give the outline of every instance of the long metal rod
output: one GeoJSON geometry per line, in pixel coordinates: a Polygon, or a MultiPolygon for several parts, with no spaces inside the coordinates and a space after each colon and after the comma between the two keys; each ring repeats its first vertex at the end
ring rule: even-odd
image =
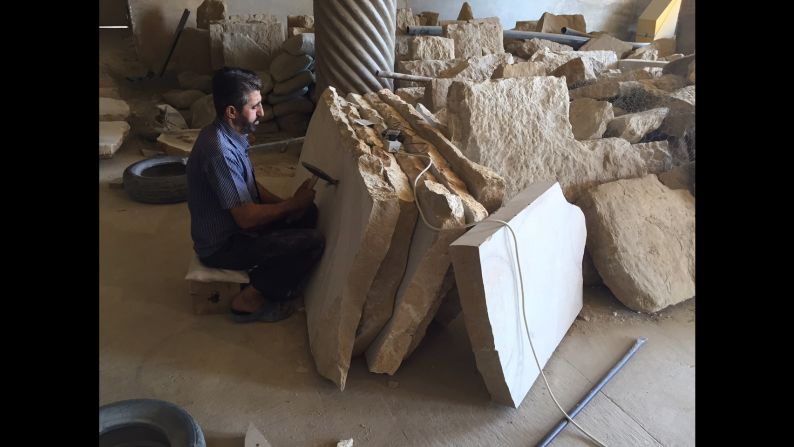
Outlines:
{"type": "Polygon", "coordinates": [[[397,79],[409,81],[422,82],[431,82],[434,78],[425,76],[413,75],[381,70],[376,70],[375,75],[379,77],[397,79]]]}
{"type": "Polygon", "coordinates": [[[272,142],[264,143],[249,146],[249,150],[260,149],[265,149],[282,148],[280,147],[286,148],[290,144],[298,142],[303,142],[306,136],[301,136],[272,142]]]}
{"type": "Polygon", "coordinates": [[[174,36],[169,52],[164,62],[161,70],[158,76],[162,78],[178,42],[180,36],[182,32],[185,27],[187,21],[190,14],[190,9],[184,9],[184,10],[174,36]]]}
{"type": "Polygon", "coordinates": [[[588,37],[588,38],[592,37],[591,35],[568,27],[562,27],[561,30],[561,34],[568,35],[583,37],[588,37]]]}
{"type": "MultiPolygon", "coordinates": [[[[537,32],[527,31],[503,30],[503,38],[510,39],[525,40],[535,38],[543,39],[576,47],[580,46],[587,42],[590,38],[575,35],[537,32]]],[[[433,35],[438,36],[442,35],[442,26],[407,26],[407,34],[412,35],[433,35]]],[[[631,42],[627,42],[635,49],[649,45],[651,43],[631,42]]]]}
{"type": "MultiPolygon", "coordinates": [[[[648,339],[645,337],[639,337],[631,348],[626,353],[590,391],[568,414],[573,419],[611,379],[633,356],[648,339]]],[[[568,419],[563,418],[535,447],[544,447],[549,445],[569,423],[568,419]]]]}

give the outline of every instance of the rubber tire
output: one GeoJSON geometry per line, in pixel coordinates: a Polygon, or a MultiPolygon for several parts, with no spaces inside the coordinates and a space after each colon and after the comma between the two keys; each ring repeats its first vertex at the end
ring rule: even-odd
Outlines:
{"type": "Polygon", "coordinates": [[[175,156],[158,156],[139,161],[128,166],[123,173],[123,181],[124,189],[132,199],[143,203],[158,204],[175,203],[187,201],[187,179],[186,174],[146,177],[141,174],[146,170],[158,166],[173,164],[187,165],[187,157],[175,156]]]}
{"type": "Polygon", "coordinates": [[[99,407],[99,434],[100,446],[106,447],[140,445],[164,445],[161,441],[153,440],[148,436],[136,437],[135,432],[144,433],[142,428],[151,433],[159,432],[158,437],[163,440],[167,439],[171,447],[206,447],[204,436],[200,427],[192,417],[182,408],[172,403],[164,401],[151,399],[135,399],[120,401],[99,407]],[[129,433],[124,433],[120,429],[128,429],[129,433]]]}

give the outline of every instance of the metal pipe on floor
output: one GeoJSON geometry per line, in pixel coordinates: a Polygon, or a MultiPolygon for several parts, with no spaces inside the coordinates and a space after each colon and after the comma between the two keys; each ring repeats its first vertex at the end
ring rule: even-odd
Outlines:
{"type": "Polygon", "coordinates": [[[442,34],[442,26],[408,26],[406,34],[409,35],[418,35],[441,36],[442,34]]]}
{"type": "Polygon", "coordinates": [[[279,148],[283,151],[292,143],[303,142],[306,136],[302,136],[300,137],[290,138],[281,140],[253,145],[249,146],[249,150],[261,150],[279,148]]]}
{"type": "MultiPolygon", "coordinates": [[[[538,38],[572,46],[576,48],[587,42],[591,38],[575,35],[537,32],[527,31],[503,30],[503,39],[510,39],[525,40],[534,38],[538,38]]],[[[407,34],[412,35],[425,35],[442,36],[442,26],[407,26],[407,34]]],[[[631,45],[635,49],[649,45],[651,43],[631,42],[625,42],[631,45]]]]}
{"type": "Polygon", "coordinates": [[[561,27],[561,34],[568,35],[591,38],[592,36],[589,34],[582,32],[579,31],[572,28],[565,27],[561,27]]]}
{"type": "Polygon", "coordinates": [[[430,77],[415,75],[394,72],[382,70],[377,70],[375,75],[379,77],[395,79],[410,81],[419,82],[431,82],[434,78],[430,77]]]}
{"type": "MultiPolygon", "coordinates": [[[[592,399],[606,384],[633,356],[648,339],[645,337],[639,337],[631,348],[626,353],[589,392],[568,414],[573,419],[592,399]]],[[[546,447],[556,438],[569,423],[568,419],[563,418],[535,447],[546,447]]]]}

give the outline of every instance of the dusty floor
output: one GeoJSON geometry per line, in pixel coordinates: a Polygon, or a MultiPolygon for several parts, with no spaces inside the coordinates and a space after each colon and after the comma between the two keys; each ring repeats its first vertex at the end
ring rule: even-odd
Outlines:
{"type": "MultiPolygon", "coordinates": [[[[134,136],[110,159],[99,161],[100,256],[100,404],[131,398],[158,398],[180,404],[195,417],[203,429],[210,447],[241,446],[248,423],[253,422],[273,446],[334,446],[337,440],[353,438],[356,446],[533,446],[561,418],[542,381],[538,380],[518,410],[493,404],[477,371],[461,317],[445,328],[434,323],[419,348],[394,376],[370,374],[363,359],[354,359],[344,393],[315,372],[308,346],[305,314],[298,313],[283,322],[272,324],[236,325],[223,315],[193,316],[184,278],[191,253],[187,204],[147,205],[131,201],[124,191],[110,185],[130,163],[142,159],[140,148],[154,149],[152,144],[134,136]]],[[[574,405],[641,335],[649,341],[576,419],[610,446],[664,445],[683,446],[695,444],[695,299],[648,317],[628,310],[604,288],[585,289],[585,308],[545,368],[553,390],[566,409],[574,405]]],[[[101,35],[100,78],[116,85],[135,111],[156,100],[156,92],[175,86],[173,78],[132,84],[119,75],[143,74],[130,55],[130,42],[115,31],[101,35]]],[[[253,154],[259,179],[283,195],[298,150],[253,154]]],[[[552,444],[558,446],[592,445],[575,428],[569,427],[552,444]]]]}

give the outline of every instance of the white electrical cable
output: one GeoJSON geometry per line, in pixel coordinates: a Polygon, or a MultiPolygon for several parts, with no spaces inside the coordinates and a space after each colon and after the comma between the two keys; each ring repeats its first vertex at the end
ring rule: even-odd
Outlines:
{"type": "MultiPolygon", "coordinates": [[[[534,345],[531,338],[525,311],[525,300],[523,280],[523,276],[520,263],[517,238],[511,226],[505,221],[497,219],[492,219],[482,222],[495,222],[504,225],[509,231],[513,239],[515,250],[517,270],[520,282],[521,304],[521,311],[526,332],[534,359],[552,399],[560,411],[568,421],[581,431],[600,447],[606,447],[606,445],[600,441],[578,424],[566,413],[557,400],[549,384],[546,376],[541,366],[535,351],[534,345]]],[[[416,191],[419,180],[423,174],[429,170],[433,165],[430,155],[401,152],[403,154],[418,157],[423,157],[428,159],[428,165],[419,173],[414,181],[414,186],[413,190],[415,202],[420,215],[424,223],[430,228],[437,231],[444,230],[441,228],[435,227],[427,221],[418,200],[416,191]]],[[[462,229],[471,227],[481,222],[473,222],[462,227],[450,229],[462,229]]]]}

